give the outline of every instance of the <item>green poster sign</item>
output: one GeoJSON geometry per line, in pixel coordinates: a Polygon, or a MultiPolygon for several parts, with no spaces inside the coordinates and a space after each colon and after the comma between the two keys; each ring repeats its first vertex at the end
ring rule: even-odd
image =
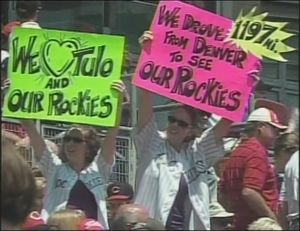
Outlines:
{"type": "Polygon", "coordinates": [[[122,98],[120,94],[115,90],[111,89],[112,82],[121,78],[121,68],[123,59],[124,41],[124,37],[53,30],[18,28],[15,31],[11,39],[10,46],[9,75],[11,82],[11,87],[5,98],[5,103],[3,115],[7,117],[40,119],[106,126],[114,126],[120,118],[120,109],[122,98]]]}

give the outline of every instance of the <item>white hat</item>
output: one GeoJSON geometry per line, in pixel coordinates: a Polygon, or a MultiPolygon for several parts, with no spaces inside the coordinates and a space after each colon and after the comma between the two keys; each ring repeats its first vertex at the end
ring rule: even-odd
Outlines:
{"type": "Polygon", "coordinates": [[[230,213],[226,211],[220,203],[216,202],[211,202],[209,206],[210,218],[221,218],[230,217],[234,216],[234,213],[230,213]]]}
{"type": "Polygon", "coordinates": [[[287,127],[287,126],[280,123],[277,116],[272,110],[262,107],[260,108],[258,108],[251,112],[251,113],[249,116],[247,121],[249,122],[251,121],[266,122],[280,129],[286,129],[287,127]]]}

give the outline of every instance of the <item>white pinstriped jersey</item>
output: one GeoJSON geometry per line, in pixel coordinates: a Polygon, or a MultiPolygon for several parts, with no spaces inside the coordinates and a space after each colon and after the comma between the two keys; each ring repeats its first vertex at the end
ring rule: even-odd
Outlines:
{"type": "Polygon", "coordinates": [[[135,133],[134,140],[139,158],[137,172],[136,176],[137,190],[135,202],[143,205],[149,210],[151,217],[162,220],[165,225],[169,214],[175,198],[178,189],[182,172],[188,184],[189,198],[192,205],[192,209],[189,222],[189,230],[200,229],[210,229],[209,208],[209,191],[207,181],[207,169],[215,163],[224,154],[223,145],[217,146],[215,142],[215,138],[212,129],[205,131],[202,136],[194,141],[191,141],[186,149],[179,152],[175,151],[167,142],[165,133],[159,132],[153,118],[139,133],[135,133]]]}
{"type": "Polygon", "coordinates": [[[284,179],[281,190],[281,200],[286,201],[288,204],[288,215],[292,218],[294,214],[299,216],[299,150],[292,155],[290,159],[287,163],[285,168],[284,179]]]}
{"type": "Polygon", "coordinates": [[[47,149],[43,155],[39,163],[42,172],[47,180],[47,190],[44,202],[44,207],[42,211],[42,216],[44,220],[48,219],[49,215],[58,210],[65,208],[69,197],[70,192],[77,180],[81,180],[94,196],[97,203],[98,211],[98,221],[106,228],[108,228],[106,198],[106,184],[110,175],[112,166],[106,163],[101,154],[98,154],[93,162],[85,169],[78,173],[66,163],[62,163],[61,159],[56,154],[52,153],[48,146],[47,149]],[[101,157],[101,160],[96,160],[101,157]]]}

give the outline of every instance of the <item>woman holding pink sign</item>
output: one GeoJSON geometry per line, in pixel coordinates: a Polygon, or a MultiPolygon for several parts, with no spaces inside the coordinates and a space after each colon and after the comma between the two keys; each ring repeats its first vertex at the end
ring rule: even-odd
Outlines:
{"type": "MultiPolygon", "coordinates": [[[[232,122],[226,119],[222,119],[213,127],[207,130],[197,139],[196,134],[198,122],[198,114],[197,110],[186,105],[179,106],[173,113],[168,116],[168,126],[165,133],[157,130],[154,114],[152,109],[153,103],[153,97],[151,93],[142,89],[141,97],[139,121],[135,133],[135,141],[137,152],[140,155],[137,173],[137,194],[135,199],[135,203],[141,204],[148,208],[151,216],[157,219],[162,220],[167,230],[179,230],[210,229],[209,210],[209,191],[207,183],[207,169],[212,166],[218,159],[224,155],[222,138],[225,136],[232,122]]],[[[151,31],[146,31],[138,41],[142,44],[149,42],[153,39],[153,35],[151,31]]]]}

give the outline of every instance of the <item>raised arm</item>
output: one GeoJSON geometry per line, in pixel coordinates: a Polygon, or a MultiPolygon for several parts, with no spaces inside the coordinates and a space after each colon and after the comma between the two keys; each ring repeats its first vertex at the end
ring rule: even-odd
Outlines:
{"type": "MultiPolygon", "coordinates": [[[[140,131],[146,126],[153,116],[153,110],[152,108],[154,103],[153,102],[153,94],[147,90],[141,89],[141,97],[139,105],[138,124],[137,123],[138,132],[140,131]]],[[[144,44],[151,42],[153,39],[153,33],[150,31],[145,31],[141,37],[139,38],[139,42],[142,47],[144,46],[144,44]]]]}
{"type": "Polygon", "coordinates": [[[11,132],[7,131],[3,129],[2,130],[2,135],[13,142],[15,144],[21,141],[21,138],[15,134],[11,132]]]}
{"type": "MultiPolygon", "coordinates": [[[[102,144],[101,150],[101,154],[104,160],[107,164],[111,165],[115,162],[114,161],[116,150],[116,139],[118,134],[119,128],[119,124],[115,127],[109,128],[105,137],[102,144]]],[[[126,87],[123,81],[114,81],[111,88],[117,91],[124,96],[126,93],[127,95],[126,87]]],[[[101,161],[101,159],[98,160],[101,161]]],[[[103,163],[98,163],[101,164],[103,163]]]]}
{"type": "Polygon", "coordinates": [[[137,123],[138,132],[142,130],[149,122],[152,119],[153,115],[153,108],[152,110],[153,104],[153,94],[147,90],[141,89],[141,97],[139,105],[138,124],[137,123]]]}
{"type": "Polygon", "coordinates": [[[107,132],[106,136],[102,144],[101,153],[104,159],[107,164],[112,165],[114,162],[114,158],[116,151],[116,138],[118,134],[119,128],[120,127],[116,127],[112,128],[109,128],[107,132]]]}
{"type": "Polygon", "coordinates": [[[33,148],[36,160],[39,162],[46,148],[46,145],[44,140],[37,130],[37,129],[33,121],[34,120],[21,119],[23,120],[20,120],[21,123],[25,129],[30,139],[31,144],[33,148]]]}

